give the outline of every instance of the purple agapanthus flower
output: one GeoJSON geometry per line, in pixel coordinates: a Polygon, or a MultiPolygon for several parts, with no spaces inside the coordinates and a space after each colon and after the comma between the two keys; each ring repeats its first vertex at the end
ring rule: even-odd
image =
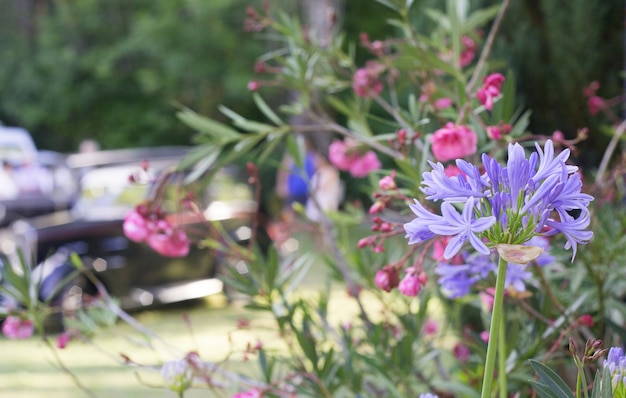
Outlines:
{"type": "Polygon", "coordinates": [[[607,366],[612,377],[612,382],[614,387],[621,382],[626,383],[626,355],[621,347],[611,347],[608,352],[607,358],[604,362],[603,367],[607,369],[607,366]]]}
{"type": "Polygon", "coordinates": [[[547,140],[543,148],[536,144],[537,151],[527,157],[523,148],[519,143],[509,144],[506,164],[502,165],[495,159],[483,153],[482,160],[485,172],[481,175],[477,167],[461,159],[455,162],[463,174],[451,177],[447,176],[441,163],[430,163],[432,170],[423,174],[422,190],[428,200],[441,201],[441,216],[427,211],[416,202],[411,208],[417,217],[405,225],[406,236],[410,244],[423,242],[437,235],[452,236],[444,252],[446,260],[458,253],[465,242],[469,242],[477,252],[487,255],[496,244],[524,244],[537,235],[551,236],[561,232],[567,240],[564,248],[572,250],[574,259],[578,244],[588,243],[593,233],[587,230],[590,224],[588,206],[594,198],[581,192],[582,184],[576,167],[565,164],[570,154],[567,148],[556,155],[552,140],[547,140]],[[454,207],[454,203],[464,203],[461,213],[454,207]],[[581,214],[576,218],[570,214],[581,214]]]}

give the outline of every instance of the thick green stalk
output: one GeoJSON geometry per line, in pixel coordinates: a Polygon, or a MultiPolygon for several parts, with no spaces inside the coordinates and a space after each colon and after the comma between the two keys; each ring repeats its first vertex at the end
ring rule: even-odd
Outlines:
{"type": "Polygon", "coordinates": [[[499,332],[498,349],[499,355],[497,355],[498,359],[498,371],[499,393],[500,398],[507,398],[507,389],[506,366],[506,347],[505,324],[505,318],[506,317],[502,316],[500,321],[499,332]]]}
{"type": "MultiPolygon", "coordinates": [[[[494,372],[500,325],[502,321],[504,290],[507,263],[500,256],[498,266],[498,271],[496,279],[496,284],[493,307],[486,358],[481,398],[490,398],[494,372]]],[[[507,377],[505,373],[499,373],[499,378],[507,377]]]]}

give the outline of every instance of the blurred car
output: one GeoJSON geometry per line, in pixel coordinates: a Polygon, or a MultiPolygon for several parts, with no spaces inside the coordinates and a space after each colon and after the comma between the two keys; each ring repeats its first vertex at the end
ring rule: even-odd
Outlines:
{"type": "Polygon", "coordinates": [[[76,176],[66,163],[66,157],[59,153],[51,151],[38,151],[29,133],[23,128],[0,126],[0,180],[0,227],[4,227],[19,219],[32,217],[70,208],[76,200],[79,192],[76,176]]]}
{"type": "MultiPolygon", "coordinates": [[[[217,277],[219,266],[226,259],[214,250],[197,248],[193,244],[188,256],[179,258],[163,257],[144,244],[131,241],[123,233],[124,218],[128,212],[154,192],[154,185],[130,183],[129,176],[139,173],[149,173],[156,177],[175,164],[190,150],[186,147],[153,148],[103,151],[68,156],[67,162],[80,176],[81,193],[75,205],[69,210],[15,222],[0,237],[0,250],[11,263],[20,249],[33,258],[37,266],[34,273],[41,282],[40,297],[45,300],[56,294],[54,301],[66,308],[79,308],[84,293],[94,294],[96,289],[85,277],[79,277],[65,285],[59,293],[54,290],[57,285],[76,269],[69,263],[70,253],[76,253],[107,289],[110,295],[119,299],[122,308],[131,309],[195,299],[222,292],[223,284],[217,277]],[[142,167],[145,160],[149,168],[142,167]]],[[[198,200],[203,216],[201,220],[194,219],[191,227],[203,235],[211,234],[210,222],[219,222],[233,240],[242,244],[250,239],[252,222],[256,209],[256,204],[245,178],[237,167],[226,167],[218,171],[208,186],[201,189],[198,200]]],[[[165,190],[165,204],[171,204],[171,210],[176,208],[178,190],[173,185],[165,190]]],[[[188,170],[174,174],[173,180],[184,177],[188,170]]]]}

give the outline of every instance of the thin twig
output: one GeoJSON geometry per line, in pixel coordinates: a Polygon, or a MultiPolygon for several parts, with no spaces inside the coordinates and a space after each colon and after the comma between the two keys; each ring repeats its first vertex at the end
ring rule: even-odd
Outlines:
{"type": "Polygon", "coordinates": [[[624,133],[626,129],[626,119],[620,123],[615,132],[610,142],[605,151],[597,173],[595,182],[597,186],[604,187],[604,174],[608,166],[610,160],[614,152],[621,137],[624,133]]]}

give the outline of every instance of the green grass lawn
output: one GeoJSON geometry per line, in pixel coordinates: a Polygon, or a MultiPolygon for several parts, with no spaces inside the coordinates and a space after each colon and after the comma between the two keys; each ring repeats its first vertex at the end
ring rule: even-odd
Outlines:
{"type": "MultiPolygon", "coordinates": [[[[165,391],[142,385],[137,376],[151,384],[160,384],[160,377],[158,372],[120,364],[121,354],[125,354],[136,362],[148,365],[157,365],[169,359],[178,358],[184,351],[197,350],[204,360],[221,361],[231,354],[230,367],[241,371],[242,364],[240,352],[248,342],[255,343],[259,339],[270,342],[276,338],[267,332],[263,332],[263,326],[270,326],[272,320],[255,312],[218,303],[215,299],[188,307],[179,306],[136,314],[136,319],[159,334],[162,338],[181,351],[174,351],[164,345],[157,344],[154,349],[145,347],[146,339],[127,325],[120,324],[110,331],[105,331],[94,338],[94,344],[72,341],[66,349],[57,351],[66,366],[98,397],[168,397],[174,395],[165,391]],[[249,319],[252,324],[250,330],[237,330],[237,321],[242,318],[249,319]],[[183,319],[183,314],[187,314],[192,325],[192,334],[183,319]]],[[[52,351],[41,340],[9,340],[2,338],[0,342],[0,397],[33,398],[39,397],[54,398],[84,397],[88,395],[77,387],[70,376],[57,367],[52,351]]],[[[194,397],[215,395],[206,391],[198,391],[185,396],[194,397]]],[[[254,363],[247,366],[252,371],[254,363]]]]}
{"type": "MultiPolygon", "coordinates": [[[[253,345],[260,340],[266,348],[285,349],[276,331],[274,319],[268,314],[228,304],[221,294],[200,302],[140,312],[133,315],[139,322],[156,333],[171,346],[159,345],[153,348],[146,347],[146,340],[143,335],[125,323],[119,322],[115,328],[98,334],[92,344],[73,340],[64,350],[56,350],[66,367],[97,397],[175,397],[174,393],[148,385],[161,385],[161,378],[159,372],[142,367],[133,367],[121,363],[122,354],[141,364],[158,366],[167,360],[181,358],[187,351],[197,351],[202,359],[220,363],[228,358],[224,365],[225,370],[250,374],[258,371],[256,358],[244,362],[242,353],[248,343],[253,345]],[[240,319],[250,320],[250,327],[244,330],[236,328],[240,319]],[[184,320],[183,314],[188,315],[192,328],[191,332],[184,320]]],[[[0,397],[29,398],[69,398],[90,396],[77,386],[69,375],[57,366],[53,352],[43,341],[35,339],[23,340],[8,340],[0,335],[0,397]]],[[[331,297],[332,318],[336,323],[349,318],[357,311],[355,302],[346,298],[345,290],[337,286],[331,297]]],[[[298,294],[311,295],[325,285],[327,273],[323,264],[315,264],[305,277],[298,294]]],[[[231,396],[205,389],[194,389],[184,396],[188,398],[231,396]]]]}

